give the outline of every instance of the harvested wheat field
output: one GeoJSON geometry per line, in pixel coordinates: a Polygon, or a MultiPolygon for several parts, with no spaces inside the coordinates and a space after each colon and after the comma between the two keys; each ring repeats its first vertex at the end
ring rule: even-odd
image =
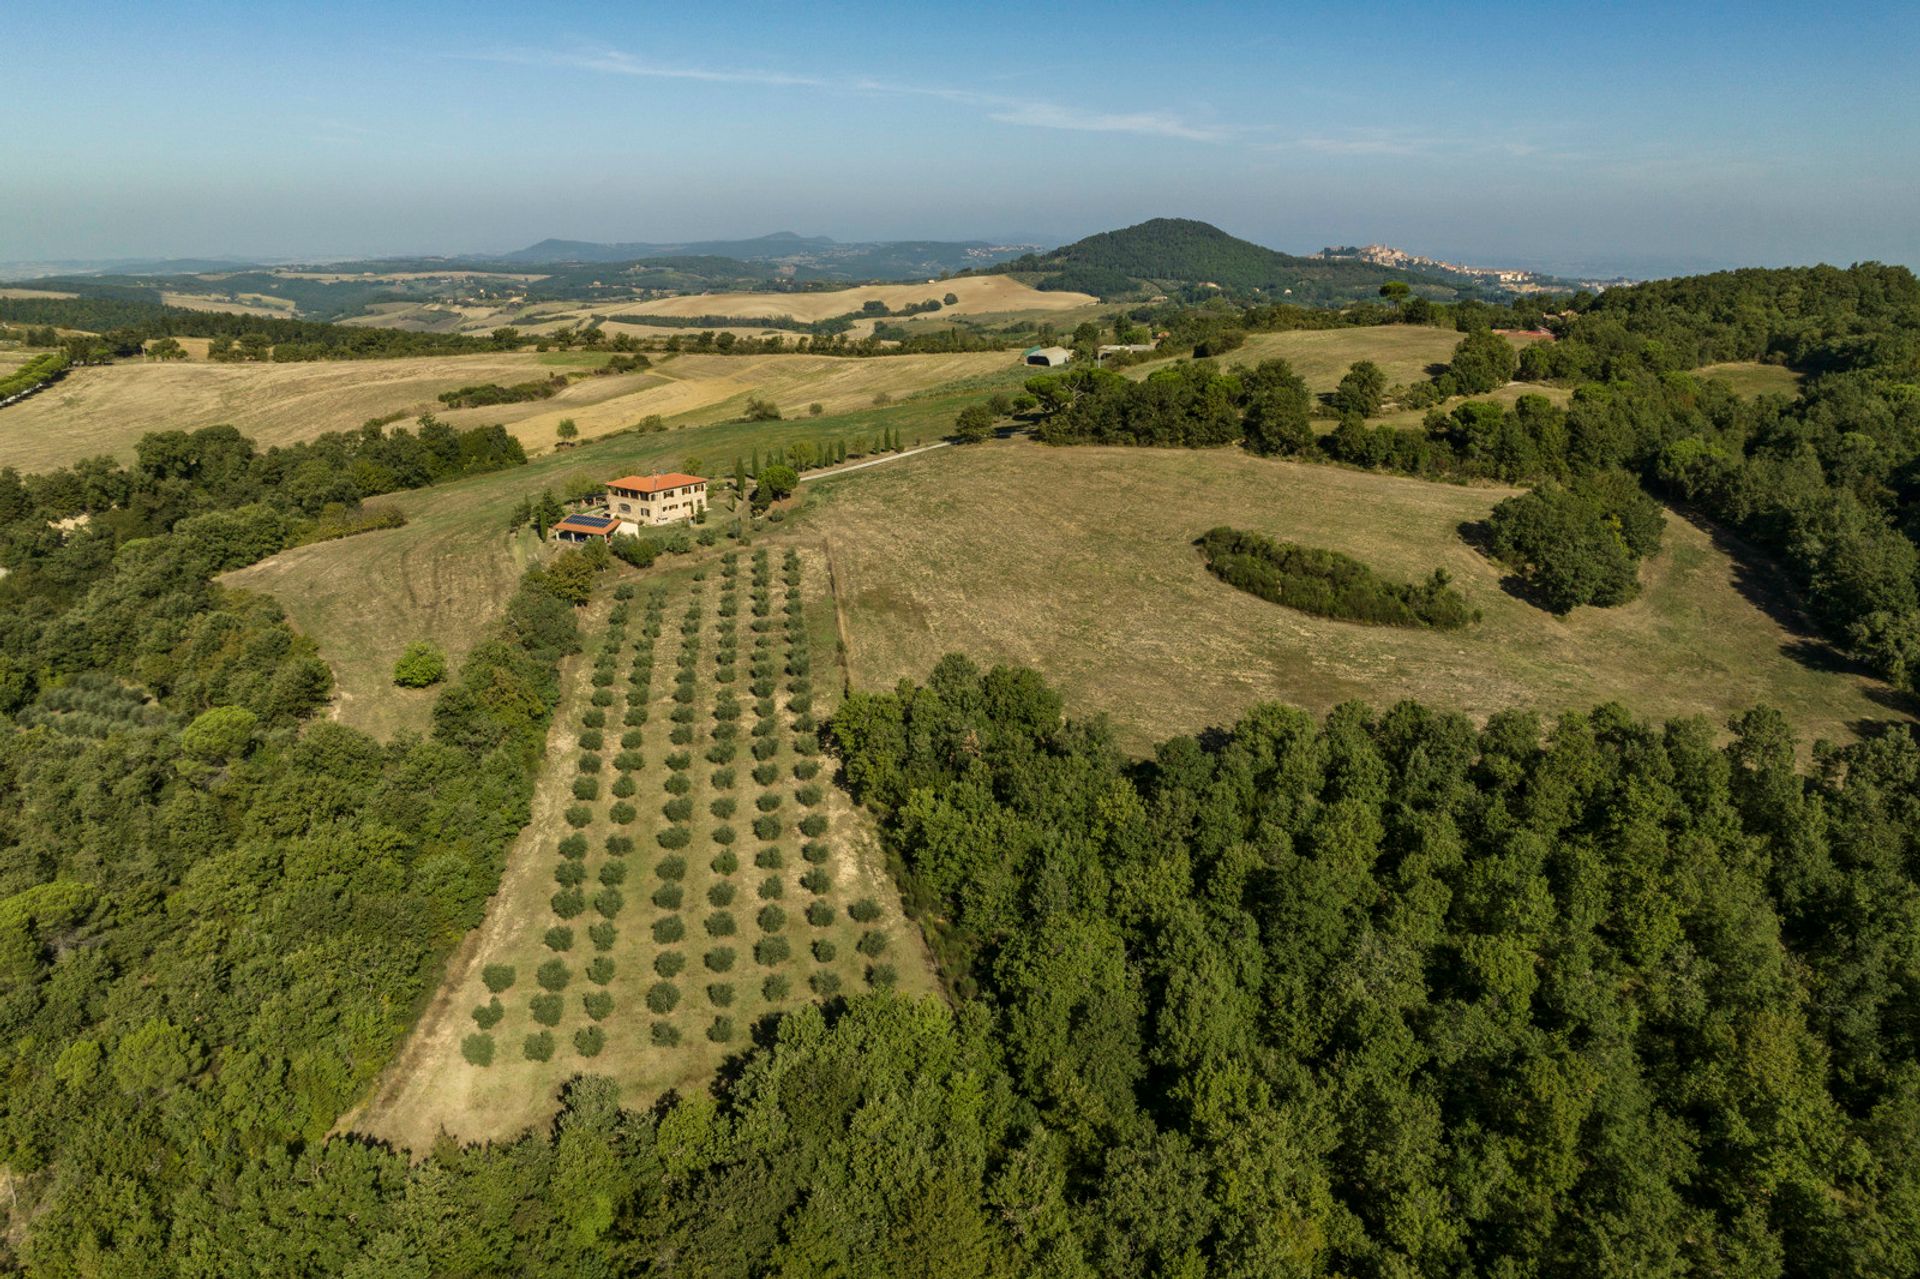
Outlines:
{"type": "Polygon", "coordinates": [[[1047,312],[1071,310],[1097,301],[1083,293],[1041,291],[1005,275],[986,275],[923,283],[864,285],[842,290],[786,293],[730,292],[683,295],[627,305],[608,305],[597,308],[604,312],[689,317],[709,315],[742,318],[787,317],[800,322],[811,322],[859,311],[867,301],[878,300],[893,310],[953,293],[959,301],[943,307],[940,314],[963,315],[998,312],[1047,312]]]}
{"type": "Polygon", "coordinates": [[[922,679],[944,652],[1039,668],[1062,689],[1074,713],[1110,715],[1125,745],[1140,750],[1170,734],[1230,723],[1255,701],[1278,700],[1320,712],[1352,698],[1383,707],[1405,697],[1457,707],[1479,719],[1508,707],[1554,712],[1616,700],[1648,718],[1703,715],[1719,726],[1734,711],[1763,702],[1781,708],[1801,734],[1843,740],[1892,715],[1883,685],[1855,674],[1819,669],[1793,657],[1803,640],[1748,598],[1767,583],[1765,564],[1734,559],[1691,523],[1670,517],[1665,548],[1643,571],[1644,593],[1629,605],[1556,618],[1505,592],[1500,570],[1467,545],[1457,531],[1514,490],[1452,485],[1212,451],[1043,446],[1023,442],[940,450],[843,480],[824,480],[808,527],[830,542],[854,687],[886,687],[903,678],[922,679]],[[1232,589],[1206,572],[1192,541],[1222,523],[1349,554],[1402,582],[1445,568],[1485,620],[1462,633],[1371,627],[1307,616],[1232,589]]]}
{"type": "Polygon", "coordinates": [[[551,372],[530,352],[445,357],[288,363],[126,362],[74,370],[54,388],[9,409],[0,418],[0,461],[26,472],[50,470],[103,452],[130,460],[134,444],[147,432],[231,424],[264,447],[309,439],[324,432],[357,428],[368,419],[400,410],[412,414],[440,407],[434,399],[440,392],[471,383],[526,381],[551,372]]]}

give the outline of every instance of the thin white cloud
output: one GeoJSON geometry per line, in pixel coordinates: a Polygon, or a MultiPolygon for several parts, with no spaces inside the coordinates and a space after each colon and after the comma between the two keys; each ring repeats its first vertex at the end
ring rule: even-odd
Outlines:
{"type": "Polygon", "coordinates": [[[978,108],[989,120],[1015,126],[1070,131],[1112,133],[1206,143],[1226,142],[1235,132],[1225,127],[1192,122],[1167,112],[1104,112],[1041,99],[1029,99],[936,85],[905,83],[863,74],[828,77],[749,68],[723,68],[657,63],[612,48],[574,53],[509,53],[458,55],[473,60],[552,66],[626,77],[800,89],[837,94],[928,98],[978,108]]]}

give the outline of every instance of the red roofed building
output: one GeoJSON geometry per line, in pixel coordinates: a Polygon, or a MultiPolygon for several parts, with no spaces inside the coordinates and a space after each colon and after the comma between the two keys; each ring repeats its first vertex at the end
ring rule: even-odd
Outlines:
{"type": "Polygon", "coordinates": [[[642,527],[669,524],[691,519],[706,509],[708,479],[680,472],[645,476],[627,476],[607,483],[608,515],[622,524],[622,532],[634,534],[642,527]]]}

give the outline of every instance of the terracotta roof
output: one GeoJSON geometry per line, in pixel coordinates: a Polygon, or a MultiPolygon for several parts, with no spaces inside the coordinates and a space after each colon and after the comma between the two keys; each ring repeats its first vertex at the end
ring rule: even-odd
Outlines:
{"type": "Polygon", "coordinates": [[[707,478],[681,473],[669,473],[649,476],[629,476],[610,481],[608,487],[638,490],[644,493],[652,493],[668,488],[707,483],[707,478]]]}

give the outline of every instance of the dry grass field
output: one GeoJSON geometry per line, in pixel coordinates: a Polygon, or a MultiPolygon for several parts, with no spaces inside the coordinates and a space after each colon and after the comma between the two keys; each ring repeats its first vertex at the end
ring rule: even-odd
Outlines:
{"type": "Polygon", "coordinates": [[[163,291],[159,300],[165,305],[184,309],[230,313],[272,318],[291,318],[297,316],[299,310],[291,300],[255,293],[226,296],[194,292],[163,291]]]}
{"type": "Polygon", "coordinates": [[[430,410],[456,426],[504,423],[531,453],[552,449],[559,420],[573,417],[584,439],[618,431],[656,414],[676,425],[708,423],[739,415],[754,394],[772,399],[788,414],[805,414],[813,401],[838,414],[869,406],[880,393],[897,400],[954,385],[1017,384],[1022,372],[1010,353],[980,353],[863,358],[804,355],[733,356],[701,355],[656,356],[653,372],[579,380],[551,399],[467,410],[446,410],[435,399],[441,392],[474,383],[529,381],[561,370],[603,364],[605,355],[519,352],[405,359],[265,364],[207,363],[204,340],[183,342],[195,358],[175,363],[127,362],[75,370],[56,387],[0,414],[0,463],[28,472],[48,470],[103,452],[128,460],[139,437],[151,431],[232,424],[264,447],[357,427],[369,419],[400,411],[410,417],[430,410]]]}
{"type": "Polygon", "coordinates": [[[232,424],[264,447],[307,439],[326,432],[356,428],[367,419],[398,410],[424,412],[442,391],[478,381],[526,381],[547,371],[534,353],[497,354],[381,360],[238,364],[187,361],[170,363],[126,362],[74,370],[55,387],[0,414],[0,460],[27,472],[57,468],[80,458],[105,453],[128,459],[137,440],[150,431],[232,424]]]}
{"type": "Polygon", "coordinates": [[[985,275],[925,283],[867,285],[825,292],[767,293],[744,292],[692,294],[619,305],[605,304],[594,308],[604,313],[618,312],[683,317],[714,315],[742,318],[787,317],[804,323],[859,311],[869,300],[878,300],[895,309],[953,293],[959,301],[943,307],[936,315],[970,315],[988,313],[1038,313],[1068,311],[1094,303],[1096,299],[1081,293],[1041,291],[1005,275],[985,275]]]}
{"type": "Polygon", "coordinates": [[[701,567],[643,576],[619,642],[603,649],[610,603],[604,598],[588,612],[586,655],[570,660],[533,809],[486,916],[449,962],[440,990],[366,1101],[339,1126],[422,1153],[443,1133],[468,1142],[510,1137],[555,1113],[560,1085],[584,1069],[613,1079],[629,1108],[641,1109],[668,1091],[702,1088],[763,1018],[812,999],[868,988],[875,965],[886,965],[905,994],[930,995],[936,986],[919,933],[904,918],[874,833],[813,754],[803,754],[804,715],[828,710],[834,687],[834,638],[823,557],[803,556],[796,584],[789,585],[779,550],[766,558],[767,617],[757,617],[753,555],[742,551],[729,579],[717,553],[701,567]],[[483,977],[505,966],[514,974],[485,1030],[495,1049],[491,1065],[474,1065],[462,1052],[494,995],[483,977]],[[795,651],[813,657],[812,707],[788,703],[799,692],[785,663],[795,651]],[[556,880],[581,880],[579,912],[560,914],[556,880]],[[605,652],[605,709],[591,711],[592,665],[605,652]],[[802,600],[804,623],[796,640],[784,625],[788,600],[802,600]],[[648,595],[662,590],[657,638],[647,637],[648,595]],[[765,658],[768,700],[755,701],[753,664],[765,658]],[[524,1044],[545,1032],[552,1048],[544,1061],[528,1054],[524,1044]],[[585,847],[568,856],[559,846],[578,826],[585,847]],[[595,796],[583,800],[573,787],[581,775],[594,777],[595,796]],[[685,704],[674,690],[683,657],[689,674],[685,704]],[[850,908],[872,902],[879,916],[861,923],[850,908]],[[670,850],[661,835],[676,828],[689,842],[670,850]],[[801,830],[803,815],[826,824],[817,836],[801,830]],[[590,1055],[575,1042],[580,1034],[602,1038],[590,1055]],[[870,933],[882,943],[878,956],[858,949],[870,933]],[[737,698],[738,720],[714,713],[737,698]],[[579,761],[613,764],[588,775],[579,761]],[[632,841],[624,853],[609,838],[632,841]]]}
{"type": "Polygon", "coordinates": [[[1645,570],[1646,590],[1633,604],[1554,618],[1503,591],[1500,572],[1459,538],[1460,523],[1478,519],[1511,490],[1452,486],[1217,451],[1050,448],[1022,442],[937,452],[819,485],[821,501],[806,522],[832,549],[855,687],[880,687],[925,674],[944,652],[1037,667],[1058,683],[1076,714],[1107,713],[1127,746],[1140,750],[1169,734],[1229,723],[1257,700],[1280,700],[1320,712],[1350,698],[1381,705],[1416,697],[1478,717],[1515,706],[1557,711],[1616,699],[1644,717],[1703,715],[1716,722],[1759,701],[1781,707],[1802,734],[1843,740],[1889,715],[1883,689],[1863,677],[1814,669],[1790,655],[1800,639],[1746,597],[1766,566],[1744,568],[1683,519],[1669,520],[1666,549],[1645,570]],[[1236,591],[1208,575],[1190,543],[1209,526],[1225,523],[1348,553],[1403,581],[1444,566],[1486,618],[1461,634],[1378,628],[1312,618],[1236,591]]]}

